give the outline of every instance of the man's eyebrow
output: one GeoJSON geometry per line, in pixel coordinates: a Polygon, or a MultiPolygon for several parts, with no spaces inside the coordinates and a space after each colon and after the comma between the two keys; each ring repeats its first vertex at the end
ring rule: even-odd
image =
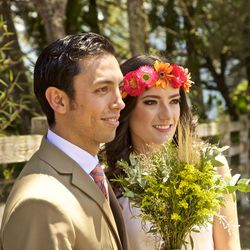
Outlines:
{"type": "MultiPolygon", "coordinates": [[[[104,84],[111,84],[109,85],[114,84],[114,81],[107,79],[99,79],[101,80],[97,80],[93,83],[95,84],[99,84],[97,85],[104,84]]],[[[122,85],[123,85],[123,80],[119,82],[119,86],[122,85]]]]}
{"type": "Polygon", "coordinates": [[[101,80],[97,80],[93,83],[96,84],[114,84],[114,82],[112,80],[108,79],[99,79],[101,80]]]}

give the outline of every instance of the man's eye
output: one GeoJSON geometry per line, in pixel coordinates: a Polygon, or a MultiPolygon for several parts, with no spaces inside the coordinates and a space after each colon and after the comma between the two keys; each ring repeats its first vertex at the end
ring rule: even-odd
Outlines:
{"type": "Polygon", "coordinates": [[[106,87],[99,88],[94,92],[98,93],[106,93],[108,91],[108,87],[104,86],[106,87]]]}
{"type": "Polygon", "coordinates": [[[155,100],[145,100],[143,103],[147,105],[153,105],[157,104],[157,101],[155,100]]]}

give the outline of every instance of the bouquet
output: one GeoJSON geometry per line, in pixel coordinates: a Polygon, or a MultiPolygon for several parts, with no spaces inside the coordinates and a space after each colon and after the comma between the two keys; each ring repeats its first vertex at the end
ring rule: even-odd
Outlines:
{"type": "Polygon", "coordinates": [[[178,146],[168,143],[164,144],[161,150],[154,151],[147,155],[130,154],[130,164],[124,160],[118,163],[126,174],[126,177],[118,177],[112,181],[120,183],[124,190],[123,195],[129,198],[133,205],[140,209],[139,216],[143,222],[150,222],[151,226],[147,233],[151,233],[156,236],[160,236],[163,241],[161,249],[179,249],[189,243],[186,240],[189,235],[192,250],[194,245],[190,232],[199,232],[199,227],[212,223],[213,216],[219,216],[218,211],[224,205],[225,201],[224,195],[239,190],[243,192],[250,192],[249,179],[240,179],[239,173],[231,178],[218,175],[215,167],[223,165],[217,158],[226,148],[219,148],[215,146],[205,144],[200,141],[194,141],[189,133],[179,137],[178,146]]]}

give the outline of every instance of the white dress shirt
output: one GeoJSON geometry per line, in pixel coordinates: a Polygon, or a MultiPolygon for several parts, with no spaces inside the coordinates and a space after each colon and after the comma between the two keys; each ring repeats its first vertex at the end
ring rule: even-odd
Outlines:
{"type": "Polygon", "coordinates": [[[49,128],[47,135],[47,140],[52,144],[58,148],[71,158],[80,165],[81,168],[89,175],[90,173],[95,167],[99,162],[98,157],[90,154],[86,151],[68,141],[56,134],[52,131],[49,128]]]}
{"type": "MultiPolygon", "coordinates": [[[[91,175],[90,174],[91,172],[96,166],[99,162],[97,155],[94,156],[90,154],[86,151],[66,140],[49,129],[48,128],[47,139],[47,140],[52,144],[58,148],[71,158],[77,163],[78,163],[83,170],[84,171],[88,174],[90,178],[94,181],[91,175]]],[[[107,179],[104,173],[104,184],[106,188],[106,189],[108,193],[108,188],[107,179]]],[[[107,199],[109,203],[109,194],[107,198],[107,199]]]]}

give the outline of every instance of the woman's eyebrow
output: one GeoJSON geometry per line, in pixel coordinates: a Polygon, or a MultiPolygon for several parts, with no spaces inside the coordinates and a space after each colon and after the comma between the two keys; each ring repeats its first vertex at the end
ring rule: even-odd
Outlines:
{"type": "MultiPolygon", "coordinates": [[[[147,95],[143,97],[142,98],[142,99],[149,98],[151,98],[160,99],[161,97],[157,95],[147,95]]],[[[180,94],[174,94],[170,96],[169,95],[169,99],[175,98],[176,97],[180,97],[180,94]]]]}
{"type": "Polygon", "coordinates": [[[149,98],[153,98],[160,99],[160,96],[156,95],[147,95],[143,97],[142,98],[142,99],[149,98]]]}

